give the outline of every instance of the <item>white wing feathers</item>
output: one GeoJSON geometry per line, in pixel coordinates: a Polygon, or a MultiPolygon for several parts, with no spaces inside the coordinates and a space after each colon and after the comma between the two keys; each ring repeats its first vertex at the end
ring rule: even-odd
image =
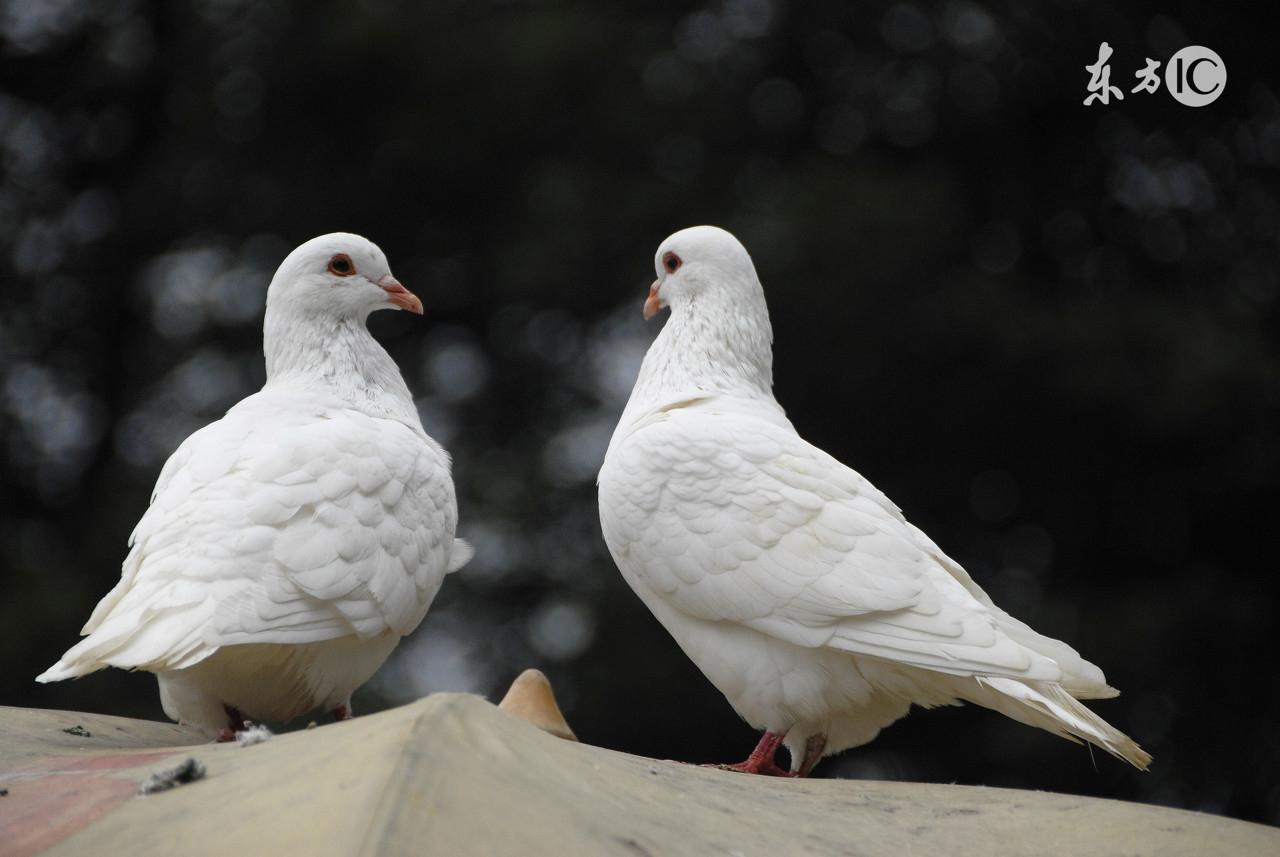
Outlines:
{"type": "Polygon", "coordinates": [[[1079,695],[1110,695],[1100,671],[1064,643],[1042,636],[998,609],[964,571],[903,517],[899,509],[860,475],[800,438],[776,413],[717,412],[713,399],[670,410],[629,432],[628,442],[615,444],[604,464],[610,478],[601,478],[603,525],[619,564],[633,586],[652,593],[683,613],[703,620],[736,622],[800,646],[833,648],[962,676],[979,675],[1058,682],[1079,695]]]}
{"type": "Polygon", "coordinates": [[[389,630],[405,635],[419,624],[447,573],[461,566],[472,553],[469,544],[453,538],[457,514],[447,456],[431,439],[401,423],[338,407],[308,410],[264,391],[235,406],[224,418],[192,435],[172,456],[160,475],[151,505],[134,532],[120,582],[100,603],[81,632],[89,635],[39,679],[48,681],[83,674],[107,665],[153,670],[187,668],[213,653],[218,646],[239,643],[305,643],[352,635],[365,639],[389,630]]]}

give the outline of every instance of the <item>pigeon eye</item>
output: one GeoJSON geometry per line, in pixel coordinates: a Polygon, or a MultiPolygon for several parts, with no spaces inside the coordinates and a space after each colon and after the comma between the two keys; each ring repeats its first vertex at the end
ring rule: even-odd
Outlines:
{"type": "Polygon", "coordinates": [[[355,267],[350,257],[346,254],[335,254],[328,263],[328,271],[338,276],[349,276],[355,273],[355,267]]]}
{"type": "Polygon", "coordinates": [[[679,269],[682,264],[681,258],[673,252],[667,251],[662,258],[662,263],[665,269],[668,273],[673,274],[679,269]]]}

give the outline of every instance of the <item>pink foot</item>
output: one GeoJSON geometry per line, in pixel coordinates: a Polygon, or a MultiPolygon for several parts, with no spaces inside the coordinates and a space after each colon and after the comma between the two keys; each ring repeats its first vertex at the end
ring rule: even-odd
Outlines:
{"type": "Polygon", "coordinates": [[[741,763],[714,765],[712,767],[744,773],[786,777],[799,777],[801,773],[786,770],[777,765],[774,759],[777,749],[787,734],[766,731],[748,758],[741,763]]]}
{"type": "Polygon", "coordinates": [[[349,701],[340,705],[333,710],[335,721],[344,721],[354,718],[354,713],[349,701]]]}
{"type": "Polygon", "coordinates": [[[792,778],[801,777],[800,773],[787,770],[782,768],[772,761],[753,766],[750,760],[737,763],[725,764],[716,764],[711,766],[719,769],[751,774],[792,778]]]}

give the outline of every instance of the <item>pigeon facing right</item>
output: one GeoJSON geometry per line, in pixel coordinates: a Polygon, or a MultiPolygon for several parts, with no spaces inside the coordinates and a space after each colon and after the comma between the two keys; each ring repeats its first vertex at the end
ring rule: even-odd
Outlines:
{"type": "Polygon", "coordinates": [[[423,619],[447,573],[464,566],[473,550],[456,536],[457,506],[448,455],[426,432],[396,363],[366,330],[366,317],[383,308],[422,313],[422,303],[393,276],[380,248],[358,235],[335,233],[310,240],[288,254],[267,290],[264,338],[267,384],[186,440],[163,467],[149,508],[133,532],[120,581],[100,602],[81,633],[88,635],[36,680],[46,682],[78,677],[109,666],[156,673],[166,714],[227,741],[248,719],[287,721],[323,705],[342,720],[351,716],[350,697],[423,619]]]}
{"type": "Polygon", "coordinates": [[[972,702],[1066,738],[1087,741],[1144,770],[1152,758],[1133,741],[1077,701],[1116,696],[1100,670],[1063,642],[1042,635],[997,607],[961,566],[905,519],[900,509],[859,474],[800,437],[772,394],[772,333],[763,291],[747,251],[730,233],[703,225],[678,232],[663,241],[656,254],[657,279],[643,308],[646,319],[668,306],[672,315],[648,352],[599,474],[599,513],[606,543],[625,579],[687,654],[747,722],[765,733],[748,759],[729,768],[752,773],[806,776],[824,756],[867,743],[916,704],[926,707],[972,702]],[[785,744],[791,757],[789,770],[776,765],[774,753],[785,744]]]}

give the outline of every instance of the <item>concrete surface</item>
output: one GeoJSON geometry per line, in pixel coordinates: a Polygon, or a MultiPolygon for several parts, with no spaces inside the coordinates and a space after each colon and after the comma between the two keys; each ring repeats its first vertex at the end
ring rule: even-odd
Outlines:
{"type": "Polygon", "coordinates": [[[1171,809],[1045,793],[927,784],[763,778],[637,757],[556,738],[474,696],[439,694],[399,708],[322,727],[280,735],[253,746],[203,744],[192,731],[173,725],[67,712],[0,708],[0,806],[0,855],[241,855],[627,855],[731,855],[829,855],[975,857],[1082,855],[1093,857],[1280,855],[1280,829],[1171,809]],[[137,796],[138,785],[152,772],[173,767],[193,756],[208,770],[203,779],[146,797],[137,796]]]}

